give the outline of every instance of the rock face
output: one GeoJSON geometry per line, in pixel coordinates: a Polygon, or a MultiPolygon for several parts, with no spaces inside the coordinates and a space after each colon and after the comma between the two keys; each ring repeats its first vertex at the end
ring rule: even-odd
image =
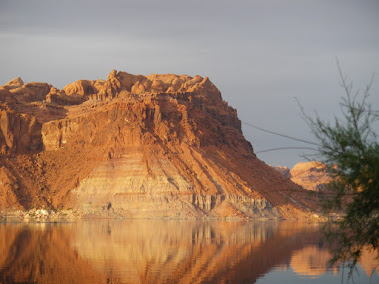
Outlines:
{"type": "Polygon", "coordinates": [[[242,135],[241,123],[235,110],[222,100],[220,92],[207,77],[168,74],[143,76],[113,70],[106,80],[79,80],[59,90],[46,83],[30,83],[23,85],[21,79],[0,87],[0,147],[1,151],[0,194],[2,208],[18,207],[26,209],[43,206],[53,209],[72,208],[84,216],[99,216],[201,218],[205,217],[262,218],[294,218],[305,217],[310,214],[302,203],[302,189],[256,158],[251,145],[242,135]],[[7,88],[8,84],[16,88],[7,88]]]}
{"type": "Polygon", "coordinates": [[[24,84],[23,80],[19,77],[16,78],[10,81],[6,84],[5,83],[4,88],[8,89],[12,89],[22,87],[24,84]]]}
{"type": "Polygon", "coordinates": [[[331,177],[327,170],[325,165],[319,162],[315,161],[309,162],[302,162],[295,165],[291,170],[287,167],[283,167],[279,166],[273,167],[276,171],[280,173],[288,179],[292,180],[295,183],[303,187],[304,189],[319,192],[323,191],[327,188],[327,184],[331,181],[331,177]]]}
{"type": "Polygon", "coordinates": [[[12,153],[28,153],[37,151],[42,149],[41,125],[35,117],[27,114],[22,114],[12,111],[0,110],[0,150],[1,154],[12,153]]]}
{"type": "Polygon", "coordinates": [[[326,166],[319,162],[313,161],[311,162],[303,163],[299,163],[294,166],[290,171],[291,179],[294,183],[301,185],[304,189],[320,192],[326,189],[327,185],[331,180],[330,176],[326,170],[326,166]]]}

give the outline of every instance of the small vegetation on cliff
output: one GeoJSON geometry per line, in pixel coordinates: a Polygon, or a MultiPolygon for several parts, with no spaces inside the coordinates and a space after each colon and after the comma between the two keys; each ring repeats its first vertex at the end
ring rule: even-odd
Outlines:
{"type": "Polygon", "coordinates": [[[303,113],[306,120],[320,145],[317,154],[319,160],[327,165],[328,170],[332,173],[333,180],[329,187],[329,194],[325,196],[324,207],[326,213],[342,212],[342,218],[328,222],[325,232],[328,240],[332,242],[335,249],[333,254],[332,263],[349,261],[350,273],[361,256],[363,247],[367,247],[379,255],[378,245],[379,235],[379,147],[378,138],[375,128],[379,119],[379,111],[373,109],[369,101],[369,95],[372,84],[372,80],[364,91],[354,91],[352,85],[343,75],[339,67],[342,85],[346,94],[340,104],[342,112],[342,118],[335,117],[334,122],[326,122],[317,115],[312,117],[303,113]]]}

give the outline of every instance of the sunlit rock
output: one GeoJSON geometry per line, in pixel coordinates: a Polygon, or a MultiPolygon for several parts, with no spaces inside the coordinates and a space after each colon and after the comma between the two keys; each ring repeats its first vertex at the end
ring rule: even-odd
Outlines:
{"type": "MultiPolygon", "coordinates": [[[[12,83],[13,89],[0,88],[0,149],[3,156],[1,166],[12,174],[13,178],[9,178],[0,203],[5,208],[45,208],[52,210],[73,209],[80,217],[133,217],[261,219],[307,218],[312,216],[310,209],[316,203],[300,194],[305,191],[256,158],[252,146],[243,136],[236,110],[223,101],[219,90],[207,77],[169,74],[135,75],[120,71],[112,70],[106,80],[78,80],[60,90],[46,83],[12,83]]],[[[47,216],[39,211],[35,215],[47,216]]]]}

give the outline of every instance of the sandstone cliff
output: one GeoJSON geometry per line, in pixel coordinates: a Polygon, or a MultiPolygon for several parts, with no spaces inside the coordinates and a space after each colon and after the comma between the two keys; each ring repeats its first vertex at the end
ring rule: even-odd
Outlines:
{"type": "Polygon", "coordinates": [[[319,192],[326,190],[327,184],[331,182],[331,176],[328,172],[325,165],[319,162],[315,161],[309,162],[301,162],[295,165],[291,170],[287,167],[283,167],[279,166],[273,167],[276,171],[280,173],[284,176],[302,187],[307,190],[319,192]]]}
{"type": "Polygon", "coordinates": [[[302,163],[298,163],[292,168],[290,172],[292,181],[300,185],[305,189],[320,192],[326,189],[327,185],[331,180],[331,178],[326,169],[326,166],[320,162],[312,161],[313,162],[302,163]]]}
{"type": "Polygon", "coordinates": [[[302,189],[256,158],[251,145],[243,136],[240,121],[235,110],[222,100],[220,92],[207,77],[168,74],[143,76],[113,70],[106,80],[80,80],[66,86],[61,91],[46,83],[24,83],[19,77],[0,88],[0,206],[5,209],[14,208],[26,209],[44,206],[52,209],[71,208],[83,216],[166,217],[191,218],[215,217],[252,218],[296,218],[310,216],[307,206],[312,203],[302,189]]]}

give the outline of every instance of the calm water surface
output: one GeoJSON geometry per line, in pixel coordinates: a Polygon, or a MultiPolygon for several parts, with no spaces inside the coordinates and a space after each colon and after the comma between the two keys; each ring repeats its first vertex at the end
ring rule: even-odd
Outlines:
{"type": "MultiPolygon", "coordinates": [[[[340,267],[328,267],[329,252],[321,237],[319,225],[294,222],[183,221],[146,220],[93,220],[74,223],[60,223],[56,224],[42,223],[27,224],[23,223],[0,223],[0,283],[261,283],[343,283],[353,283],[352,280],[347,281],[347,270],[340,267]]],[[[365,253],[358,267],[359,273],[354,274],[354,283],[379,283],[378,271],[374,271],[375,261],[372,255],[365,253]]]]}

